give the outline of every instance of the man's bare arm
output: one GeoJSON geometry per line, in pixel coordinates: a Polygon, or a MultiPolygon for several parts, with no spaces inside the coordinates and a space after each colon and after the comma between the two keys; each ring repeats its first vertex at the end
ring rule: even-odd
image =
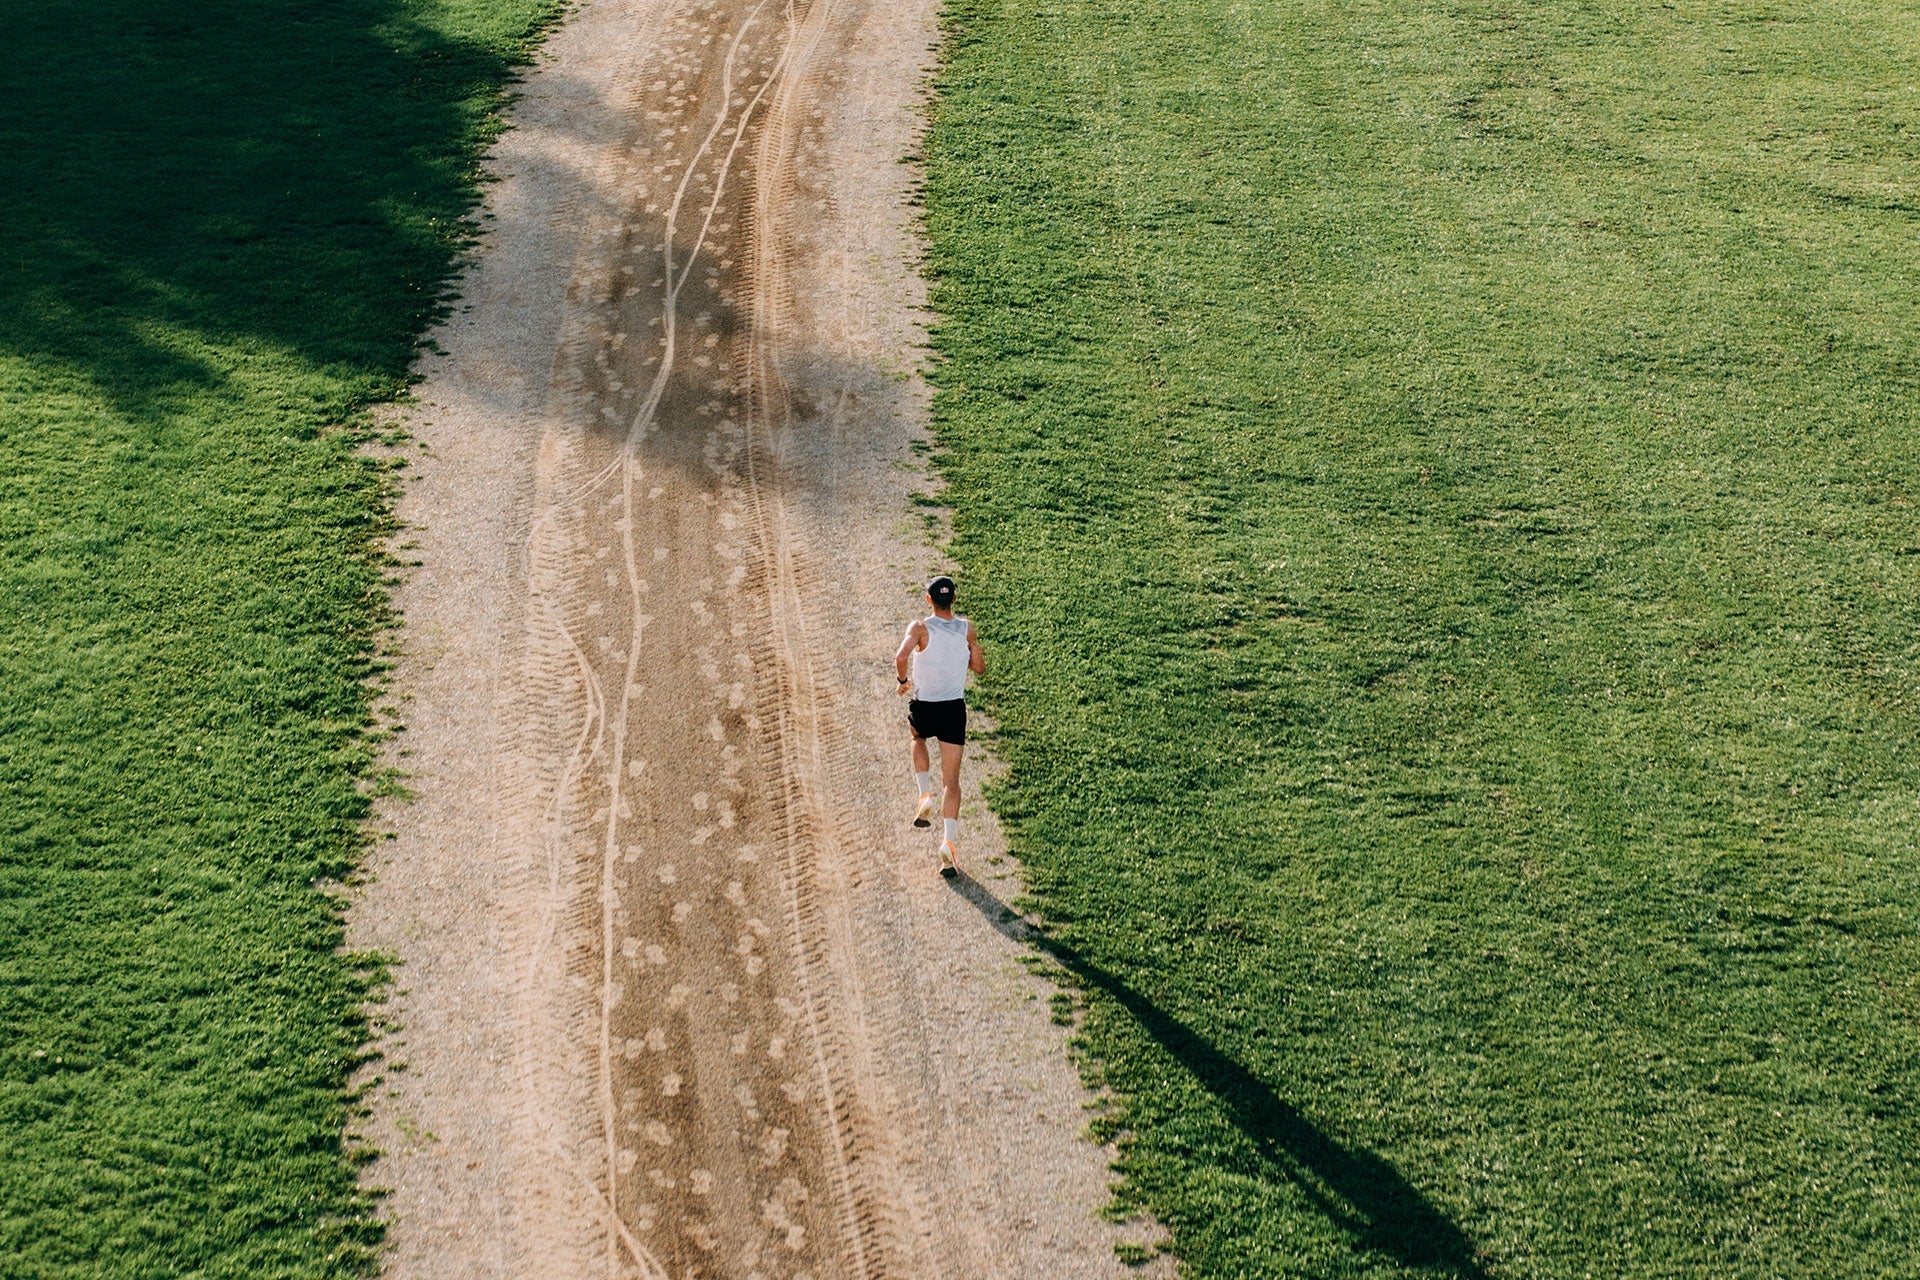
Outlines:
{"type": "Polygon", "coordinates": [[[926,635],[924,624],[917,620],[909,625],[895,659],[897,675],[903,688],[909,677],[909,662],[912,654],[925,647],[926,635]]]}
{"type": "Polygon", "coordinates": [[[969,669],[976,674],[984,674],[986,669],[984,651],[978,640],[973,623],[969,621],[968,625],[967,640],[969,648],[969,669]]]}

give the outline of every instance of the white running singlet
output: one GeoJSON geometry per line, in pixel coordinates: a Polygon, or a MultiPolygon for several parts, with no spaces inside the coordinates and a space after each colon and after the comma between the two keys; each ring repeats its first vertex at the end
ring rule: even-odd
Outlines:
{"type": "Polygon", "coordinates": [[[943,618],[928,615],[923,621],[928,633],[927,646],[911,655],[911,670],[915,699],[927,703],[963,699],[970,652],[967,640],[968,624],[964,617],[943,618]]]}

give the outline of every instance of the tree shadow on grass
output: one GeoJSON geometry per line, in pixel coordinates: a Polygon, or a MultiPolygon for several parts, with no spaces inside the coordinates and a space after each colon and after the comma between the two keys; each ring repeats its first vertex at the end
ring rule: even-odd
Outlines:
{"type": "Polygon", "coordinates": [[[252,352],[287,353],[330,378],[294,393],[321,400],[363,396],[404,376],[423,325],[439,309],[470,201],[469,148],[487,126],[478,110],[510,75],[509,45],[464,38],[423,22],[432,7],[398,0],[336,0],[325,5],[209,0],[183,7],[119,0],[56,0],[8,14],[8,55],[0,69],[0,146],[8,157],[0,211],[0,351],[75,370],[123,409],[163,407],[173,395],[215,388],[252,352]]]}
{"type": "Polygon", "coordinates": [[[6,8],[0,74],[0,655],[9,698],[0,720],[0,898],[54,908],[11,912],[0,924],[0,1099],[10,1158],[0,1189],[0,1275],[371,1275],[380,1228],[340,1136],[367,983],[334,953],[338,915],[312,879],[340,873],[361,845],[352,735],[364,714],[379,562],[360,556],[375,524],[371,475],[327,450],[286,450],[282,431],[316,432],[405,378],[422,324],[440,309],[471,197],[471,155],[515,48],[477,28],[535,0],[458,5],[432,0],[45,0],[6,8]],[[57,1076],[12,1045],[68,1044],[57,1076]]]}
{"type": "Polygon", "coordinates": [[[1358,1249],[1378,1253],[1408,1268],[1454,1280],[1489,1280],[1474,1246],[1467,1236],[1387,1161],[1370,1152],[1346,1146],[1319,1129],[1238,1062],[1118,978],[1020,916],[963,871],[950,882],[959,895],[974,905],[999,933],[1041,951],[1088,988],[1109,997],[1141,1025],[1169,1055],[1217,1100],[1235,1126],[1253,1147],[1269,1172],[1290,1181],[1358,1249]]]}

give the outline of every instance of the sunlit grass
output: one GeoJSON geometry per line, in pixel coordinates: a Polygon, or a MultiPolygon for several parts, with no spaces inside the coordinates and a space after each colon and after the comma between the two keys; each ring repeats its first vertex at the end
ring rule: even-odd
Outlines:
{"type": "Polygon", "coordinates": [[[348,873],[359,848],[376,635],[386,619],[373,541],[386,527],[384,477],[341,430],[369,400],[401,389],[416,337],[437,306],[472,192],[471,169],[510,66],[554,7],[545,0],[354,0],[328,5],[60,3],[10,9],[0,83],[0,534],[0,1277],[312,1277],[367,1274],[379,1234],[342,1139],[368,976],[339,953],[337,910],[314,881],[348,873]]]}
{"type": "Polygon", "coordinates": [[[955,1],[928,160],[941,384],[936,409],[968,606],[989,637],[1007,778],[997,797],[1066,967],[1085,990],[1088,1071],[1117,1091],[1125,1201],[1157,1212],[1198,1275],[1879,1276],[1911,1272],[1920,1212],[1920,984],[1915,681],[1920,594],[1920,351],[1912,322],[1920,296],[1920,31],[1906,10],[1849,6],[1652,6],[955,1]]]}

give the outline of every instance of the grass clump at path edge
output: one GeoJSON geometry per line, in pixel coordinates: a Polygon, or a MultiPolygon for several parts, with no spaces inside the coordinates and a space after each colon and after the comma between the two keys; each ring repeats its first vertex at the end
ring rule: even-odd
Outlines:
{"type": "Polygon", "coordinates": [[[1912,322],[1920,296],[1920,36],[1907,13],[1845,5],[1670,5],[1627,11],[1564,3],[953,0],[928,157],[927,215],[939,311],[936,415],[965,595],[997,663],[985,690],[1009,772],[995,795],[1060,959],[1087,999],[1079,1036],[1090,1074],[1116,1091],[1124,1202],[1157,1213],[1195,1276],[1884,1276],[1913,1274],[1920,1214],[1920,775],[1914,755],[1920,658],[1920,348],[1912,322]]]}
{"type": "Polygon", "coordinates": [[[361,1044],[366,976],[340,954],[337,910],[314,881],[347,873],[358,849],[375,633],[386,617],[374,543],[385,526],[385,479],[336,427],[403,386],[416,338],[440,302],[473,192],[473,165],[512,67],[556,7],[548,0],[348,0],[320,5],[211,3],[182,9],[111,1],[10,11],[0,81],[0,259],[0,762],[0,1276],[299,1277],[366,1274],[378,1233],[342,1142],[346,1078],[361,1044]]]}

